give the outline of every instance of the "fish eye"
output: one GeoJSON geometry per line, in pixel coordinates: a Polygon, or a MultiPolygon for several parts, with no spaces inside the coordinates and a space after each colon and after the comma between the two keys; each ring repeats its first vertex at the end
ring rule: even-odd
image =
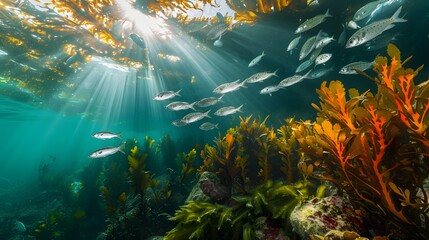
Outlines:
{"type": "Polygon", "coordinates": [[[98,154],[102,154],[102,151],[98,151],[98,154]]]}

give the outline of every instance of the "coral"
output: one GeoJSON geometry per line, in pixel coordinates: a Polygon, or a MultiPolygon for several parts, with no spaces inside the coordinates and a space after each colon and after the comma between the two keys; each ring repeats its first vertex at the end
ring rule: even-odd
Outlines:
{"type": "Polygon", "coordinates": [[[302,239],[308,239],[310,235],[317,234],[324,234],[330,230],[349,231],[354,231],[358,233],[365,233],[366,231],[362,217],[357,214],[346,199],[336,196],[331,196],[324,198],[314,198],[295,208],[291,214],[290,220],[294,230],[296,232],[300,235],[302,239]]]}
{"type": "Polygon", "coordinates": [[[317,92],[321,101],[319,106],[312,104],[318,112],[318,116],[314,125],[307,125],[301,124],[295,128],[294,133],[300,146],[300,150],[309,158],[316,168],[312,176],[333,182],[341,189],[350,196],[356,206],[366,207],[370,212],[375,211],[381,218],[390,219],[388,226],[390,231],[397,230],[398,226],[405,232],[417,238],[429,238],[428,234],[418,229],[429,226],[429,218],[427,214],[429,210],[428,197],[423,188],[423,180],[429,176],[428,160],[429,144],[428,113],[429,105],[428,101],[429,89],[428,84],[414,85],[414,79],[420,70],[404,69],[403,65],[409,60],[401,61],[399,50],[390,44],[387,51],[391,59],[390,64],[386,57],[377,57],[373,68],[379,77],[371,78],[378,85],[378,92],[374,95],[368,91],[361,94],[355,89],[349,89],[349,97],[347,101],[344,85],[339,81],[333,81],[328,85],[324,81],[317,92]]]}

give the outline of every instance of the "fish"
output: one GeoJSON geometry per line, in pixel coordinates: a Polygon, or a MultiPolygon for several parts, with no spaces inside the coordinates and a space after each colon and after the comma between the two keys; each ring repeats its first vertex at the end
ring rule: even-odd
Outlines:
{"type": "Polygon", "coordinates": [[[199,127],[199,129],[206,131],[208,131],[214,129],[214,128],[219,129],[218,127],[219,123],[215,124],[208,122],[206,122],[202,124],[199,127]]]}
{"type": "Polygon", "coordinates": [[[381,49],[385,49],[390,42],[397,40],[397,37],[401,35],[400,34],[399,32],[387,32],[389,33],[385,33],[377,37],[366,43],[365,44],[366,50],[369,51],[375,51],[381,49]]]}
{"type": "Polygon", "coordinates": [[[387,1],[388,0],[379,0],[377,1],[369,2],[356,11],[353,17],[353,21],[355,21],[356,22],[361,20],[364,19],[369,16],[375,11],[382,6],[383,3],[387,1]]]}
{"type": "Polygon", "coordinates": [[[317,0],[313,0],[307,4],[309,5],[307,6],[311,7],[315,7],[320,5],[319,1],[317,0]]]}
{"type": "Polygon", "coordinates": [[[243,81],[247,82],[245,83],[254,83],[261,82],[273,76],[277,76],[277,74],[276,74],[279,69],[278,69],[273,72],[262,72],[256,73],[251,76],[243,81]]]}
{"type": "Polygon", "coordinates": [[[300,61],[306,57],[307,57],[310,52],[313,51],[314,47],[318,40],[322,35],[322,31],[320,30],[317,35],[311,37],[307,39],[307,40],[303,45],[301,48],[299,56],[299,59],[300,61]]]}
{"type": "Polygon", "coordinates": [[[371,62],[357,61],[359,62],[354,62],[346,65],[340,69],[339,73],[342,74],[357,74],[357,72],[353,69],[357,69],[361,71],[364,71],[370,68],[374,63],[375,62],[371,62]]]}
{"type": "Polygon", "coordinates": [[[141,38],[138,34],[134,33],[132,33],[128,36],[133,40],[133,42],[139,46],[139,47],[144,48],[146,47],[146,45],[142,37],[141,38]]]}
{"type": "Polygon", "coordinates": [[[348,29],[359,29],[361,28],[357,23],[352,20],[351,19],[348,23],[347,21],[347,25],[346,25],[348,29]]]}
{"type": "Polygon", "coordinates": [[[214,93],[220,94],[224,94],[230,92],[237,91],[239,88],[244,86],[245,82],[246,81],[242,81],[240,84],[240,79],[237,80],[232,82],[225,83],[220,85],[213,90],[214,93]]]}
{"type": "Polygon", "coordinates": [[[358,46],[363,44],[373,39],[381,34],[385,31],[394,27],[394,23],[404,22],[408,21],[399,17],[400,11],[401,13],[402,5],[393,15],[393,16],[389,18],[376,21],[360,29],[353,34],[346,43],[345,48],[350,48],[358,46]]]}
{"type": "Polygon", "coordinates": [[[281,89],[280,88],[278,85],[271,85],[269,86],[268,86],[264,88],[260,91],[260,94],[267,94],[271,96],[272,96],[272,93],[277,91],[281,89]]]}
{"type": "Polygon", "coordinates": [[[328,9],[325,14],[321,14],[314,17],[306,20],[306,21],[299,25],[295,32],[295,34],[301,33],[309,30],[324,22],[328,17],[332,17],[333,16],[329,14],[329,9],[328,9]]]}
{"type": "Polygon", "coordinates": [[[172,123],[172,125],[180,127],[183,126],[187,125],[187,123],[181,119],[176,119],[178,120],[174,120],[172,123]]]}
{"type": "Polygon", "coordinates": [[[8,53],[0,49],[0,56],[4,56],[8,55],[8,53]]]}
{"type": "Polygon", "coordinates": [[[117,138],[122,139],[121,136],[122,133],[120,133],[116,134],[111,132],[105,131],[101,131],[103,132],[98,132],[93,134],[92,136],[95,138],[104,140],[107,139],[117,138]]]}
{"type": "Polygon", "coordinates": [[[315,48],[317,49],[322,48],[328,45],[330,42],[335,41],[334,37],[333,36],[331,37],[324,37],[320,39],[320,40],[316,42],[318,43],[315,43],[315,48]]]}
{"type": "Polygon", "coordinates": [[[306,73],[307,74],[301,75],[297,75],[297,74],[290,77],[283,79],[280,83],[279,81],[278,87],[280,88],[284,88],[295,84],[300,82],[308,77],[308,76],[312,70],[311,70],[306,73]]]}
{"type": "Polygon", "coordinates": [[[169,104],[165,106],[167,108],[174,111],[178,111],[182,110],[191,109],[195,111],[197,110],[194,107],[195,102],[190,104],[191,103],[185,102],[176,101],[176,102],[169,103],[169,104]]]}
{"type": "Polygon", "coordinates": [[[206,37],[211,40],[213,40],[217,39],[224,34],[228,29],[232,27],[232,20],[230,25],[229,25],[223,22],[221,22],[215,25],[207,32],[206,37]]]}
{"type": "Polygon", "coordinates": [[[18,232],[22,233],[26,231],[26,227],[24,223],[20,221],[16,220],[15,219],[14,230],[16,230],[18,232]]]}
{"type": "Polygon", "coordinates": [[[126,153],[124,151],[125,143],[124,143],[118,147],[108,147],[99,149],[95,151],[88,156],[90,158],[103,158],[114,154],[118,152],[118,151],[124,154],[126,153]]]}
{"type": "Polygon", "coordinates": [[[289,44],[287,48],[287,51],[291,53],[289,54],[292,54],[292,50],[296,48],[300,41],[302,37],[300,34],[299,36],[294,38],[289,44]]]}
{"type": "Polygon", "coordinates": [[[343,46],[345,43],[347,39],[346,40],[347,36],[347,32],[346,29],[345,24],[342,24],[343,30],[340,35],[338,39],[338,44],[341,46],[343,46]]]}
{"type": "Polygon", "coordinates": [[[153,100],[161,101],[164,100],[170,99],[175,97],[176,96],[181,96],[180,93],[181,89],[176,92],[172,91],[166,91],[159,93],[154,97],[153,96],[153,100]]]}
{"type": "Polygon", "coordinates": [[[315,49],[311,54],[309,58],[311,61],[315,61],[315,59],[319,56],[323,49],[323,47],[321,48],[315,49]]]}
{"type": "Polygon", "coordinates": [[[213,44],[214,46],[218,47],[222,47],[223,46],[223,42],[221,40],[222,35],[220,36],[219,37],[213,44]]]}
{"type": "Polygon", "coordinates": [[[223,107],[217,110],[214,114],[214,115],[219,116],[225,116],[237,113],[238,112],[244,112],[240,110],[242,109],[243,104],[238,107],[229,106],[227,107],[223,107]]]}
{"type": "Polygon", "coordinates": [[[305,61],[300,64],[297,68],[295,72],[296,73],[301,72],[305,70],[311,66],[314,62],[314,60],[310,59],[309,59],[305,61]]]}
{"type": "Polygon", "coordinates": [[[320,65],[318,64],[323,64],[330,60],[332,56],[332,54],[330,53],[326,53],[319,55],[315,60],[315,66],[320,65]]]}
{"type": "Polygon", "coordinates": [[[68,66],[69,66],[78,61],[83,59],[81,54],[78,50],[78,52],[75,52],[77,53],[71,56],[65,61],[65,65],[68,66]]]}
{"type": "Polygon", "coordinates": [[[198,112],[190,113],[184,116],[181,120],[182,121],[187,124],[195,122],[200,120],[206,117],[210,118],[212,118],[208,115],[211,110],[207,110],[209,111],[202,113],[204,112],[198,112]]]}
{"type": "Polygon", "coordinates": [[[225,95],[222,95],[218,98],[212,97],[204,98],[196,102],[195,105],[199,107],[208,107],[216,104],[216,103],[220,102],[222,98],[225,95]]]}
{"type": "Polygon", "coordinates": [[[330,68],[321,68],[311,71],[311,72],[307,77],[307,79],[316,79],[322,77],[328,73],[329,72],[333,71],[335,69],[332,67],[330,68]]]}
{"type": "Polygon", "coordinates": [[[266,55],[263,50],[262,54],[259,55],[252,60],[248,65],[248,67],[252,67],[259,63],[261,61],[262,57],[266,56],[266,55]]]}

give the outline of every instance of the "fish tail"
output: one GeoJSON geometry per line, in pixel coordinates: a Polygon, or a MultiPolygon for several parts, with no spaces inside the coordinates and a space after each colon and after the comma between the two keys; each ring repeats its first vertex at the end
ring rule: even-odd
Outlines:
{"type": "Polygon", "coordinates": [[[274,76],[278,77],[277,73],[279,69],[280,68],[276,69],[273,73],[274,76]]]}
{"type": "Polygon", "coordinates": [[[211,109],[204,113],[205,116],[209,118],[212,118],[208,115],[211,110],[211,109]]]}
{"type": "Polygon", "coordinates": [[[329,7],[324,15],[326,17],[333,17],[329,12],[329,7]]]}
{"type": "Polygon", "coordinates": [[[240,87],[247,88],[247,86],[245,86],[246,80],[242,80],[244,81],[240,83],[240,87]]]}
{"type": "Polygon", "coordinates": [[[180,93],[182,89],[178,90],[175,94],[177,96],[181,96],[180,93]]]}
{"type": "Polygon", "coordinates": [[[125,150],[125,142],[124,142],[118,147],[118,151],[126,155],[125,150]]]}
{"type": "Polygon", "coordinates": [[[237,109],[238,112],[242,112],[242,113],[244,112],[240,109],[242,108],[244,104],[241,104],[237,109]]]}
{"type": "Polygon", "coordinates": [[[395,22],[405,22],[408,20],[399,17],[399,15],[402,9],[402,7],[401,5],[391,18],[393,21],[393,22],[397,23],[395,22]]]}
{"type": "Polygon", "coordinates": [[[222,94],[218,99],[219,100],[221,100],[225,95],[226,94],[222,94]]]}
{"type": "Polygon", "coordinates": [[[215,123],[215,128],[219,129],[218,125],[220,124],[218,122],[216,125],[215,123]]]}
{"type": "Polygon", "coordinates": [[[190,104],[191,107],[190,108],[195,111],[197,110],[194,108],[194,105],[198,102],[196,101],[190,104]]]}
{"type": "Polygon", "coordinates": [[[122,133],[123,132],[121,132],[117,134],[117,137],[122,140],[122,135],[121,137],[122,133]]]}

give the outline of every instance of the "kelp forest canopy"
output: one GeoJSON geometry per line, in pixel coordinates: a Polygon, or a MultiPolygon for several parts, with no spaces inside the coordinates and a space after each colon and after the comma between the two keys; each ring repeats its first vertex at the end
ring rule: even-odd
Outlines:
{"type": "MultiPolygon", "coordinates": [[[[13,80],[15,85],[30,92],[39,97],[47,97],[47,89],[54,90],[64,87],[74,87],[67,85],[66,76],[76,72],[94,56],[105,58],[119,64],[136,69],[147,69],[151,67],[146,59],[139,59],[129,54],[129,45],[133,43],[129,36],[134,30],[135,24],[142,24],[131,16],[136,13],[144,15],[145,19],[138,19],[148,25],[159,24],[152,21],[158,19],[172,21],[180,27],[185,27],[192,22],[208,22],[207,17],[188,19],[188,11],[200,11],[202,16],[204,6],[210,5],[214,7],[220,6],[215,0],[72,0],[56,0],[5,0],[0,2],[0,50],[11,59],[4,62],[0,68],[3,74],[1,81],[7,83],[13,80]]],[[[226,0],[226,4],[235,12],[235,16],[228,16],[227,22],[233,19],[239,23],[251,23],[257,20],[259,16],[288,8],[293,8],[297,9],[306,7],[307,2],[302,0],[248,1],[226,0]]],[[[166,32],[158,32],[156,37],[163,38],[168,37],[166,32]]],[[[220,20],[216,16],[209,21],[215,22],[220,20]]]]}

